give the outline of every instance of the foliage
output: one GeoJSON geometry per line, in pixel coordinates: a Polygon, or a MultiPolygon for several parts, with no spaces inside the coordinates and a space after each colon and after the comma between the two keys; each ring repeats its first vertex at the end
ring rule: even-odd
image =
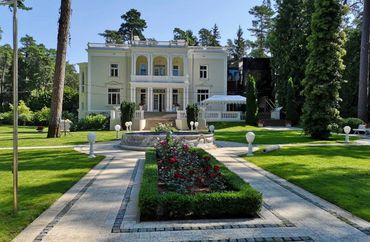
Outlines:
{"type": "Polygon", "coordinates": [[[273,69],[276,88],[276,93],[278,104],[286,110],[289,99],[287,99],[287,83],[290,77],[292,78],[295,89],[295,98],[297,105],[297,110],[301,110],[303,103],[303,98],[300,94],[302,90],[302,85],[301,83],[305,76],[306,59],[308,58],[307,39],[311,32],[311,28],[310,28],[313,5],[314,1],[294,0],[277,0],[276,2],[277,14],[272,23],[272,27],[268,37],[268,43],[272,57],[272,67],[273,69]]]}
{"type": "Polygon", "coordinates": [[[120,35],[119,31],[111,30],[105,30],[104,33],[99,33],[100,36],[104,37],[106,43],[113,44],[123,44],[123,42],[121,34],[120,35]]]}
{"type": "Polygon", "coordinates": [[[258,103],[257,96],[256,83],[254,77],[250,74],[247,79],[247,93],[246,118],[246,123],[250,125],[256,125],[257,121],[258,109],[258,103]]]}
{"type": "MultiPolygon", "coordinates": [[[[245,183],[240,177],[230,171],[221,163],[210,156],[210,162],[212,166],[217,165],[221,173],[233,191],[215,192],[208,193],[204,192],[192,194],[184,194],[173,192],[167,192],[161,193],[158,189],[158,170],[155,150],[147,150],[143,178],[140,191],[139,202],[141,220],[175,219],[226,218],[253,217],[260,210],[262,201],[262,195],[253,189],[250,185],[245,183]]],[[[202,157],[207,154],[204,150],[194,149],[198,156],[202,157]]]]}
{"type": "Polygon", "coordinates": [[[123,21],[120,28],[118,32],[122,36],[122,40],[125,41],[132,41],[130,40],[134,37],[132,36],[137,36],[142,40],[146,39],[145,38],[143,32],[147,27],[146,21],[145,20],[141,18],[141,14],[138,10],[134,9],[130,9],[130,10],[121,16],[121,18],[123,21]]]}
{"type": "Polygon", "coordinates": [[[12,111],[6,111],[8,112],[4,112],[0,113],[0,124],[12,124],[13,120],[13,115],[12,111]]]}
{"type": "Polygon", "coordinates": [[[221,38],[218,26],[216,24],[209,30],[205,28],[200,29],[198,33],[199,37],[199,44],[202,46],[220,46],[220,40],[221,38]]]}
{"type": "Polygon", "coordinates": [[[187,119],[188,128],[191,129],[190,123],[191,121],[195,122],[198,121],[199,112],[199,108],[197,104],[190,104],[186,107],[186,111],[187,119]]]}
{"type": "MultiPolygon", "coordinates": [[[[27,122],[31,122],[33,119],[33,113],[30,109],[25,103],[23,100],[21,100],[19,101],[18,110],[18,115],[19,121],[23,122],[23,125],[26,125],[27,122]]],[[[11,110],[13,110],[13,108],[15,107],[11,106],[11,110]]]]}
{"type": "Polygon", "coordinates": [[[192,30],[183,30],[179,28],[175,28],[173,31],[174,36],[174,40],[186,40],[189,46],[197,46],[198,44],[198,38],[194,35],[192,30]]]}
{"type": "Polygon", "coordinates": [[[171,123],[158,123],[154,129],[155,132],[170,132],[175,130],[175,129],[171,123]]]}
{"type": "Polygon", "coordinates": [[[309,38],[309,43],[308,47],[309,53],[308,63],[306,67],[306,76],[303,82],[305,100],[302,119],[305,132],[309,134],[314,138],[319,139],[327,139],[330,135],[329,125],[336,122],[339,117],[339,90],[341,83],[341,73],[344,68],[342,58],[345,53],[342,47],[345,36],[341,30],[342,10],[338,0],[329,0],[321,1],[315,0],[315,11],[312,17],[312,32],[309,38]]]}
{"type": "Polygon", "coordinates": [[[263,57],[267,57],[267,53],[269,52],[267,44],[267,36],[270,30],[272,21],[272,17],[274,13],[271,7],[271,0],[263,0],[262,5],[258,6],[254,6],[249,12],[249,14],[253,15],[255,19],[252,22],[252,28],[248,29],[251,33],[256,39],[252,44],[252,50],[250,55],[255,58],[263,57]]]}
{"type": "Polygon", "coordinates": [[[295,89],[292,78],[289,78],[287,85],[287,97],[286,116],[286,120],[288,120],[292,122],[293,124],[297,124],[299,120],[299,116],[298,115],[296,102],[295,97],[295,89]]]}
{"type": "Polygon", "coordinates": [[[239,66],[239,63],[246,54],[246,49],[247,47],[245,39],[243,37],[243,31],[240,25],[237,32],[237,36],[234,40],[228,39],[227,42],[227,49],[229,57],[229,61],[231,65],[239,66]]]}
{"type": "Polygon", "coordinates": [[[106,116],[102,114],[89,114],[79,121],[77,125],[77,130],[109,130],[109,118],[106,116]]]}
{"type": "Polygon", "coordinates": [[[121,111],[121,126],[124,127],[125,127],[125,123],[128,122],[133,121],[136,108],[136,104],[133,102],[129,102],[123,101],[120,107],[121,111]]]}
{"type": "Polygon", "coordinates": [[[73,113],[76,115],[77,115],[77,111],[79,107],[78,108],[79,102],[79,96],[78,89],[74,89],[69,87],[65,87],[63,98],[63,110],[66,111],[73,113]]]}
{"type": "MultiPolygon", "coordinates": [[[[72,149],[39,149],[35,150],[19,150],[19,166],[20,188],[18,192],[19,200],[19,210],[17,214],[13,214],[12,202],[13,198],[11,193],[12,187],[12,175],[10,167],[12,159],[12,150],[0,151],[0,221],[0,241],[12,241],[16,236],[19,233],[31,223],[43,212],[47,209],[85,175],[93,167],[101,161],[104,157],[100,156],[90,159],[84,154],[77,152],[72,149]]],[[[31,128],[32,132],[40,136],[45,136],[45,134],[36,132],[34,127],[31,128]]],[[[4,137],[0,133],[1,141],[4,137]]]]}
{"type": "Polygon", "coordinates": [[[49,124],[50,116],[50,108],[46,107],[44,107],[40,110],[35,112],[34,115],[34,123],[37,125],[42,125],[47,126],[49,124]]]}
{"type": "Polygon", "coordinates": [[[352,131],[354,130],[352,129],[357,129],[359,125],[363,124],[367,124],[364,121],[358,118],[346,118],[342,120],[341,119],[340,125],[341,127],[340,128],[343,133],[343,127],[348,126],[350,126],[352,131]]]}

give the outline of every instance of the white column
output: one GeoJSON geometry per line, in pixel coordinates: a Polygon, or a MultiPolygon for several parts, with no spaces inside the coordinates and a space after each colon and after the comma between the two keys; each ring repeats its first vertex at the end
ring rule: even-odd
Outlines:
{"type": "Polygon", "coordinates": [[[136,103],[136,87],[133,87],[133,100],[135,101],[132,101],[136,103]]]}
{"type": "Polygon", "coordinates": [[[130,90],[130,94],[131,102],[132,102],[136,101],[134,99],[134,87],[131,86],[130,90]]]}
{"type": "Polygon", "coordinates": [[[170,109],[170,104],[169,106],[170,102],[170,88],[166,88],[166,111],[168,112],[172,111],[170,109]]]}
{"type": "Polygon", "coordinates": [[[153,110],[153,89],[154,88],[150,87],[148,89],[148,111],[152,112],[153,110]]]}
{"type": "Polygon", "coordinates": [[[146,101],[147,105],[146,103],[147,111],[150,111],[150,95],[149,88],[147,88],[146,93],[146,101]]]}
{"type": "Polygon", "coordinates": [[[189,88],[187,87],[185,87],[185,101],[186,99],[185,104],[185,108],[186,108],[189,102],[189,88]]]}
{"type": "Polygon", "coordinates": [[[167,58],[167,64],[168,62],[167,69],[167,76],[172,76],[171,70],[172,68],[171,69],[172,63],[172,57],[168,55],[167,58]]]}
{"type": "Polygon", "coordinates": [[[150,54],[150,56],[149,60],[150,58],[149,63],[149,71],[148,75],[151,76],[153,76],[153,56],[154,55],[150,54]]]}
{"type": "Polygon", "coordinates": [[[173,88],[169,88],[169,110],[172,111],[173,111],[173,88]]]}
{"type": "Polygon", "coordinates": [[[186,88],[183,88],[183,110],[185,111],[187,106],[186,103],[186,88]]]}
{"type": "Polygon", "coordinates": [[[132,60],[131,67],[131,75],[136,75],[136,55],[132,54],[131,62],[132,60]]]}

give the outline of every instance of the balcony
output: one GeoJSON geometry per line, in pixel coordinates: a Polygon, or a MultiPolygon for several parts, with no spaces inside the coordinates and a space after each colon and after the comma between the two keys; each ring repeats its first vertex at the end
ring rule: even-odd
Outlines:
{"type": "Polygon", "coordinates": [[[160,82],[179,83],[186,83],[184,82],[188,79],[184,76],[161,76],[143,75],[131,75],[131,82],[160,82]]]}

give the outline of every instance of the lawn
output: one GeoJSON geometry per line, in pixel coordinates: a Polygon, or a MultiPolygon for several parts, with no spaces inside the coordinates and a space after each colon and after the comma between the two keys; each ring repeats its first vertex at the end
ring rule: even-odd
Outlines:
{"type": "Polygon", "coordinates": [[[281,150],[266,154],[258,153],[253,157],[245,158],[252,162],[264,169],[297,185],[345,209],[358,216],[370,221],[370,147],[347,146],[349,147],[285,147],[281,150]]]}
{"type": "MultiPolygon", "coordinates": [[[[63,135],[57,139],[46,139],[47,129],[42,133],[38,133],[33,126],[31,127],[24,127],[20,126],[19,129],[19,147],[42,146],[67,145],[72,145],[83,144],[87,143],[87,135],[90,131],[86,131],[72,132],[71,134],[63,135]]],[[[0,148],[7,147],[12,147],[12,127],[8,126],[0,125],[0,148]]],[[[97,142],[108,141],[114,140],[116,136],[116,131],[94,131],[97,135],[97,142]]]]}
{"type": "Polygon", "coordinates": [[[23,229],[51,205],[64,193],[79,180],[95,165],[104,158],[100,156],[94,159],[88,159],[87,155],[79,153],[70,149],[65,149],[51,150],[34,150],[30,151],[20,150],[19,177],[19,211],[17,215],[13,215],[12,208],[12,179],[11,166],[12,156],[11,151],[0,151],[0,241],[10,241],[23,229]]]}
{"type": "MultiPolygon", "coordinates": [[[[213,123],[215,126],[215,132],[216,140],[223,141],[229,141],[242,143],[246,143],[245,133],[249,131],[253,131],[256,135],[255,139],[254,144],[260,145],[269,144],[283,144],[306,143],[315,143],[319,144],[324,143],[343,143],[344,139],[343,135],[334,134],[329,140],[322,141],[314,140],[309,135],[305,135],[303,131],[299,131],[294,130],[290,131],[273,131],[262,128],[251,126],[246,125],[243,123],[232,123],[213,123]]],[[[358,139],[355,137],[351,137],[352,140],[358,139]]]]}

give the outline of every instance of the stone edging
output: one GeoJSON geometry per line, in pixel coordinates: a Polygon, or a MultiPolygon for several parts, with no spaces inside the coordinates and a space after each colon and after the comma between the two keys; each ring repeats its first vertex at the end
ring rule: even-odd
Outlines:
{"type": "Polygon", "coordinates": [[[290,186],[284,184],[280,181],[276,179],[272,176],[266,173],[266,174],[255,168],[249,165],[244,162],[239,160],[239,159],[243,159],[238,157],[234,157],[236,161],[253,170],[263,176],[267,178],[278,185],[291,192],[308,202],[331,214],[332,215],[343,222],[351,226],[365,234],[369,236],[370,236],[370,227],[366,228],[363,227],[354,222],[351,221],[343,216],[321,204],[320,203],[313,200],[303,194],[290,186]]]}
{"type": "Polygon", "coordinates": [[[191,241],[181,241],[184,242],[294,242],[292,241],[299,242],[314,242],[314,241],[311,237],[307,236],[301,236],[297,237],[267,237],[247,238],[232,239],[216,240],[211,240],[191,241]]]}
{"type": "Polygon", "coordinates": [[[77,193],[74,198],[67,203],[60,212],[56,215],[52,221],[47,224],[39,234],[33,241],[34,242],[38,242],[42,241],[45,236],[53,229],[55,225],[57,225],[60,220],[64,217],[73,206],[82,196],[87,190],[96,180],[98,177],[108,166],[114,159],[116,157],[111,157],[107,163],[101,168],[97,174],[95,174],[93,178],[89,180],[89,182],[77,193]]]}

